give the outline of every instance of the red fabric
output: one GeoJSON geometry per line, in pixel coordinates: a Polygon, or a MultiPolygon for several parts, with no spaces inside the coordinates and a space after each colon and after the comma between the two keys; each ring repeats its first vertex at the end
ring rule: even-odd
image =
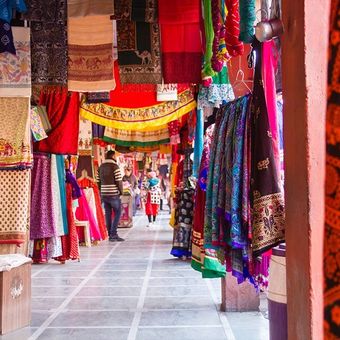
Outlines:
{"type": "Polygon", "coordinates": [[[56,258],[57,261],[64,262],[67,260],[76,260],[80,258],[79,244],[79,240],[77,230],[75,223],[73,212],[72,201],[72,186],[69,182],[66,185],[66,193],[67,215],[68,227],[69,231],[68,235],[61,237],[63,253],[61,257],[56,258]]]}
{"type": "Polygon", "coordinates": [[[159,24],[168,24],[191,23],[195,23],[199,22],[200,16],[200,0],[158,0],[159,12],[159,24]]]}
{"type": "Polygon", "coordinates": [[[243,42],[239,41],[240,25],[239,4],[239,0],[226,0],[226,5],[228,13],[226,20],[226,33],[225,37],[226,45],[229,55],[233,57],[244,54],[244,47],[243,42]]]}
{"type": "MultiPolygon", "coordinates": [[[[116,61],[114,64],[114,68],[116,83],[116,87],[114,91],[110,91],[110,102],[105,104],[113,107],[126,108],[138,108],[157,105],[161,104],[157,100],[157,95],[156,91],[149,92],[149,88],[150,84],[138,84],[138,87],[134,92],[131,88],[131,91],[124,91],[119,80],[119,69],[118,64],[116,61]]],[[[180,93],[189,88],[188,82],[185,84],[178,84],[178,92],[180,93]]]]}
{"type": "Polygon", "coordinates": [[[46,106],[47,112],[52,128],[52,129],[48,134],[48,138],[34,144],[34,151],[58,154],[69,154],[76,155],[78,151],[79,118],[79,93],[72,93],[68,95],[67,89],[54,89],[47,91],[42,91],[40,96],[39,103],[41,105],[46,106]]]}
{"type": "Polygon", "coordinates": [[[96,215],[99,229],[101,236],[102,239],[104,240],[108,238],[108,234],[105,222],[105,218],[101,203],[100,194],[98,187],[96,183],[90,179],[85,178],[81,180],[78,180],[78,183],[81,188],[93,188],[94,192],[96,208],[96,215]]]}
{"type": "Polygon", "coordinates": [[[147,198],[146,204],[145,205],[145,209],[146,215],[150,215],[155,216],[158,214],[158,210],[159,206],[158,204],[152,204],[151,201],[151,197],[150,193],[148,193],[147,198]]]}
{"type": "Polygon", "coordinates": [[[172,1],[164,0],[159,0],[159,22],[161,26],[162,56],[162,63],[164,83],[199,83],[201,79],[202,45],[200,31],[200,0],[176,0],[172,1]]]}

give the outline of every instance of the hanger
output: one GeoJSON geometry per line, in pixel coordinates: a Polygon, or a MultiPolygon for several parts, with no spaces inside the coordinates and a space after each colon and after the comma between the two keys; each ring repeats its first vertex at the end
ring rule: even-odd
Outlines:
{"type": "Polygon", "coordinates": [[[251,88],[246,84],[248,83],[253,84],[253,81],[251,80],[245,80],[244,77],[244,73],[241,66],[241,56],[239,56],[239,68],[236,75],[235,81],[232,86],[234,90],[235,89],[237,88],[241,85],[243,85],[250,91],[248,92],[252,92],[251,88]]]}

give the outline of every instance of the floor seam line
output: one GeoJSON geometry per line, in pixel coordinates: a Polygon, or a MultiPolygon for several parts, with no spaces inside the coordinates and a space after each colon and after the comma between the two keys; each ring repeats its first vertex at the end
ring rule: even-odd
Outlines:
{"type": "MultiPolygon", "coordinates": [[[[48,327],[61,313],[86,284],[94,275],[98,270],[103,263],[108,259],[121,244],[122,243],[116,243],[111,250],[88,275],[82,281],[72,293],[68,295],[68,296],[58,308],[42,324],[27,340],[37,340],[40,336],[48,327]]],[[[134,229],[132,228],[126,232],[126,237],[134,229]]]]}
{"type": "Polygon", "coordinates": [[[137,305],[137,309],[135,313],[134,317],[132,321],[130,330],[128,335],[127,340],[135,340],[137,336],[139,326],[141,318],[143,311],[147,291],[150,280],[153,262],[154,257],[156,249],[155,246],[158,239],[159,231],[157,228],[154,238],[150,255],[148,261],[147,269],[145,274],[143,283],[141,291],[137,305]]]}

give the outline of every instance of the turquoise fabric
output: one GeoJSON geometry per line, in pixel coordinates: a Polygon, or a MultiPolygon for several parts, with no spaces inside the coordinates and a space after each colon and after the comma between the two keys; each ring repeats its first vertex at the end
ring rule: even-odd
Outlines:
{"type": "Polygon", "coordinates": [[[58,176],[61,204],[62,210],[63,226],[65,234],[66,236],[68,233],[68,222],[67,217],[66,196],[66,186],[65,169],[64,156],[62,155],[56,155],[56,159],[58,176]]]}
{"type": "Polygon", "coordinates": [[[193,176],[198,179],[198,174],[202,155],[203,151],[204,137],[204,125],[203,110],[199,108],[196,112],[197,117],[196,122],[195,138],[194,147],[194,151],[193,172],[193,176]]]}
{"type": "Polygon", "coordinates": [[[9,23],[12,19],[13,10],[17,10],[17,11],[22,13],[27,11],[27,8],[24,0],[0,0],[0,19],[1,19],[9,23]]]}

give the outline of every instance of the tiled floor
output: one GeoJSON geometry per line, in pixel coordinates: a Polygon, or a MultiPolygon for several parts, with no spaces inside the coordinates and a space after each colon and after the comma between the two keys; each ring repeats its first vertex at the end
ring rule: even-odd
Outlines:
{"type": "Polygon", "coordinates": [[[171,247],[172,231],[168,226],[168,215],[161,215],[157,226],[146,228],[145,217],[136,217],[134,229],[120,230],[120,235],[127,240],[122,243],[104,243],[96,247],[81,248],[82,262],[69,262],[64,265],[53,263],[47,265],[33,266],[32,283],[32,327],[1,337],[1,340],[45,339],[52,340],[109,340],[171,340],[175,339],[182,340],[268,340],[268,321],[259,313],[219,313],[220,291],[219,280],[202,280],[199,273],[191,269],[189,262],[185,262],[172,258],[169,252],[171,247]]]}

